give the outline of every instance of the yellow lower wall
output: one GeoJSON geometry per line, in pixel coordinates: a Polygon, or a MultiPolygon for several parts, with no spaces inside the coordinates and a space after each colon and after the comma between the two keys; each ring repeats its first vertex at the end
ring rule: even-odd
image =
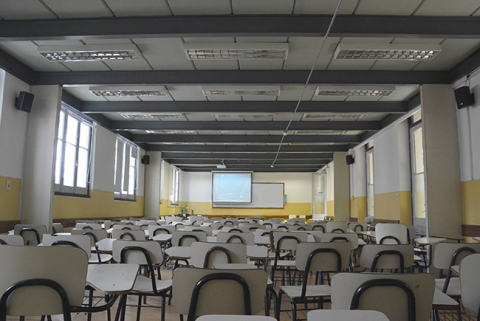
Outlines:
{"type": "Polygon", "coordinates": [[[412,199],[410,191],[398,191],[400,192],[395,192],[380,194],[375,194],[375,219],[386,220],[393,220],[400,221],[401,224],[412,225],[412,199]]]}
{"type": "Polygon", "coordinates": [[[316,202],[315,205],[315,214],[326,214],[325,211],[325,203],[321,202],[320,204],[320,202],[316,202]]]}
{"type": "Polygon", "coordinates": [[[355,197],[350,199],[350,211],[351,209],[350,217],[353,218],[357,218],[358,222],[363,223],[365,218],[367,215],[367,201],[366,197],[355,197]]]}
{"type": "Polygon", "coordinates": [[[462,199],[463,207],[463,224],[468,225],[480,225],[480,180],[474,180],[470,181],[461,182],[462,199]]]}
{"type": "Polygon", "coordinates": [[[94,190],[90,190],[90,198],[64,196],[54,195],[54,208],[53,219],[60,219],[85,218],[127,217],[142,217],[144,210],[144,200],[143,196],[136,196],[136,201],[120,201],[114,200],[114,193],[110,192],[94,190]]]}
{"type": "Polygon", "coordinates": [[[0,176],[0,221],[10,221],[19,219],[20,198],[21,192],[21,179],[0,176]],[[10,182],[10,189],[6,188],[8,179],[10,182]]]}
{"type": "Polygon", "coordinates": [[[327,201],[327,216],[330,217],[334,217],[334,202],[332,199],[331,201],[327,201]]]}

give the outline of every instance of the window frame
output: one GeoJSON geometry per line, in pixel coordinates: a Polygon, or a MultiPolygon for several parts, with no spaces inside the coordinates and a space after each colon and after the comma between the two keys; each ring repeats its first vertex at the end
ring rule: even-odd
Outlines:
{"type": "Polygon", "coordinates": [[[170,199],[170,204],[173,205],[179,205],[179,192],[180,178],[180,174],[181,170],[177,167],[173,165],[171,165],[172,171],[172,187],[170,199]]]}
{"type": "Polygon", "coordinates": [[[367,176],[366,182],[367,188],[366,192],[367,200],[367,217],[370,217],[375,218],[375,186],[374,181],[375,183],[374,174],[374,148],[372,147],[366,150],[366,178],[367,176]],[[373,195],[370,195],[369,187],[372,186],[372,191],[373,195]],[[370,163],[369,159],[371,156],[371,161],[372,165],[370,167],[370,163]],[[370,196],[372,196],[371,200],[370,196]]]}
{"type": "Polygon", "coordinates": [[[114,179],[114,200],[121,201],[136,201],[136,192],[138,188],[139,154],[139,147],[135,144],[121,136],[117,135],[115,146],[115,160],[114,164],[115,168],[114,179]],[[123,144],[121,151],[119,150],[120,143],[123,144]],[[134,161],[134,165],[132,166],[132,160],[134,161]],[[127,157],[127,152],[129,153],[129,157],[127,157]],[[122,162],[118,162],[120,158],[122,162]],[[127,174],[127,167],[128,169],[128,177],[127,174]],[[131,176],[131,175],[133,175],[133,181],[131,176]]]}

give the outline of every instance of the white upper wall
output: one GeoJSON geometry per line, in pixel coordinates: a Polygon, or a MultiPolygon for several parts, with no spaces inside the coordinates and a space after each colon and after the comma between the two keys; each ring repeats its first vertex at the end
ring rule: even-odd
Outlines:
{"type": "Polygon", "coordinates": [[[329,201],[333,201],[334,199],[334,163],[332,160],[327,166],[327,171],[326,169],[327,175],[327,184],[326,199],[327,203],[329,201]]]}
{"type": "Polygon", "coordinates": [[[367,184],[366,169],[366,149],[364,145],[354,151],[354,163],[351,167],[351,174],[353,171],[353,175],[351,175],[351,190],[352,192],[351,197],[366,197],[367,184]]]}
{"type": "Polygon", "coordinates": [[[115,157],[115,148],[117,135],[102,127],[97,125],[95,131],[93,171],[93,183],[91,188],[97,190],[101,191],[114,192],[115,157]]]}

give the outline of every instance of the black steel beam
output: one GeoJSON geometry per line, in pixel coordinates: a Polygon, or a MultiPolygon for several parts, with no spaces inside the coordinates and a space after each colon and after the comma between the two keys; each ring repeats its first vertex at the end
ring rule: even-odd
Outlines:
{"type": "MultiPolygon", "coordinates": [[[[253,143],[280,143],[282,136],[280,135],[166,135],[144,134],[137,134],[132,136],[132,141],[139,143],[253,143]]],[[[360,143],[362,140],[361,136],[351,135],[291,135],[284,138],[284,143],[336,143],[340,144],[347,143],[360,143]]],[[[157,145],[149,145],[153,148],[157,145]]]]}
{"type": "MultiPolygon", "coordinates": [[[[37,85],[66,85],[141,84],[186,85],[217,84],[303,85],[309,74],[309,70],[187,70],[161,71],[152,70],[148,71],[86,71],[54,72],[38,72],[35,83],[37,85]]],[[[450,73],[445,71],[391,71],[315,70],[310,80],[310,85],[321,84],[423,84],[449,84],[451,79],[450,73]]]]}
{"type": "MultiPolygon", "coordinates": [[[[264,159],[266,160],[276,158],[274,153],[230,153],[226,152],[224,153],[199,153],[179,152],[177,153],[173,152],[166,152],[162,154],[162,158],[165,159],[209,159],[264,159]]],[[[280,153],[278,157],[280,159],[318,159],[316,160],[332,159],[334,154],[330,153],[280,153]]]]}
{"type": "Polygon", "coordinates": [[[26,65],[10,55],[6,52],[0,49],[0,69],[4,70],[23,81],[31,85],[34,84],[38,73],[26,65]]]}
{"type": "MultiPolygon", "coordinates": [[[[314,166],[318,165],[323,166],[329,163],[330,159],[302,159],[288,160],[278,159],[275,164],[278,165],[283,165],[314,166]]],[[[223,163],[228,166],[247,165],[266,165],[270,166],[273,160],[267,159],[269,160],[256,159],[224,159],[223,163]]],[[[169,161],[176,164],[191,165],[217,165],[222,163],[222,159],[169,159],[169,161]]]]}
{"type": "MultiPolygon", "coordinates": [[[[176,152],[225,152],[248,153],[276,153],[278,149],[278,145],[274,146],[244,145],[240,146],[236,145],[157,145],[155,146],[149,145],[149,151],[176,152]]],[[[283,145],[280,151],[282,153],[290,153],[294,152],[298,153],[321,152],[325,152],[348,151],[348,145],[309,145],[301,146],[283,145]]],[[[255,143],[255,136],[252,136],[252,143],[255,143]]]]}
{"type": "MultiPolygon", "coordinates": [[[[331,15],[229,15],[215,16],[176,16],[112,18],[62,19],[34,20],[6,20],[0,21],[0,41],[57,40],[89,39],[179,37],[272,37],[276,36],[289,37],[323,37],[331,20],[331,15]]],[[[338,15],[330,33],[330,37],[373,37],[396,38],[450,38],[477,39],[480,30],[479,17],[396,16],[348,15],[338,15]]]]}
{"type": "MultiPolygon", "coordinates": [[[[175,101],[173,102],[155,101],[86,101],[80,105],[79,110],[86,114],[95,113],[122,112],[164,112],[187,113],[250,113],[254,112],[261,113],[294,112],[297,102],[295,101],[175,101]]],[[[298,112],[310,113],[314,112],[337,113],[403,113],[407,111],[407,106],[406,102],[358,101],[302,101],[298,112]]]]}
{"type": "Polygon", "coordinates": [[[466,76],[475,70],[480,66],[480,50],[478,50],[472,54],[453,68],[452,67],[451,74],[451,81],[452,83],[462,77],[466,76]]]}
{"type": "MultiPolygon", "coordinates": [[[[231,131],[238,130],[242,131],[247,130],[263,130],[267,131],[278,130],[284,130],[289,122],[281,121],[111,121],[112,129],[121,130],[214,130],[231,131]]],[[[372,121],[293,121],[288,130],[368,130],[381,130],[380,122],[372,121]]]]}

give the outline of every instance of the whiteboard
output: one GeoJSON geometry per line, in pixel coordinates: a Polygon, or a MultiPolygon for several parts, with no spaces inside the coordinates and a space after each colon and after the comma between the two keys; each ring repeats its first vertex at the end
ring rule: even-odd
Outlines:
{"type": "Polygon", "coordinates": [[[220,208],[284,208],[283,200],[284,190],[284,183],[252,183],[252,202],[250,203],[240,204],[236,203],[230,204],[213,204],[213,207],[220,208]]]}

